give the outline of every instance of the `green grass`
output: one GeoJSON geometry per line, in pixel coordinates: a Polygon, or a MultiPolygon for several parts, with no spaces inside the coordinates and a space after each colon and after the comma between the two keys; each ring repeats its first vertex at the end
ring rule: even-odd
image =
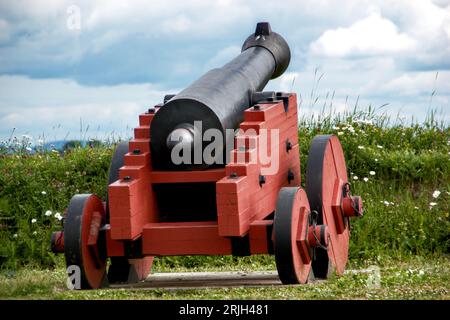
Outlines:
{"type": "MultiPolygon", "coordinates": [[[[368,287],[368,275],[360,273],[348,273],[341,277],[332,276],[329,280],[305,285],[260,287],[247,288],[243,287],[223,288],[171,289],[127,289],[119,288],[90,291],[74,291],[66,289],[64,268],[58,268],[54,270],[32,269],[22,269],[16,272],[6,272],[0,273],[0,298],[15,299],[163,299],[309,299],[450,299],[450,258],[436,257],[432,259],[415,257],[405,260],[380,259],[376,264],[380,269],[380,287],[368,287]]],[[[228,265],[227,270],[255,269],[256,265],[251,262],[253,258],[237,259],[228,265]]],[[[160,272],[169,272],[186,271],[185,267],[168,269],[157,261],[154,270],[160,272]]],[[[373,261],[359,261],[350,264],[349,269],[358,269],[374,265],[373,261]]],[[[201,271],[213,271],[224,270],[220,267],[208,266],[195,269],[201,271]]]]}
{"type": "MultiPolygon", "coordinates": [[[[449,259],[444,256],[450,252],[450,223],[449,210],[450,188],[450,127],[436,121],[432,112],[424,123],[393,121],[388,117],[368,109],[339,114],[324,111],[320,116],[300,119],[299,134],[303,186],[308,152],[311,141],[316,134],[337,134],[344,148],[353,193],[362,195],[366,214],[360,219],[353,220],[350,247],[351,268],[374,264],[383,266],[383,287],[372,292],[365,289],[363,275],[349,275],[311,286],[243,289],[186,290],[174,292],[159,290],[108,290],[80,293],[64,290],[63,257],[52,254],[49,249],[51,231],[62,229],[62,222],[54,217],[56,212],[63,213],[71,197],[77,193],[94,193],[105,197],[107,173],[114,145],[100,145],[93,148],[76,148],[62,154],[55,152],[42,152],[31,156],[26,150],[28,142],[16,143],[17,147],[11,155],[6,146],[0,147],[0,269],[0,297],[31,298],[136,298],[140,299],[207,298],[350,298],[449,298],[449,259]],[[425,275],[417,276],[414,270],[426,270],[425,275]],[[51,210],[50,216],[44,214],[51,210]]],[[[245,258],[221,257],[165,257],[157,261],[154,271],[234,270],[275,270],[274,257],[260,256],[245,258]]]]}
{"type": "MultiPolygon", "coordinates": [[[[387,254],[400,258],[411,255],[424,255],[449,252],[450,238],[449,200],[450,184],[450,128],[434,120],[433,113],[423,124],[394,122],[382,114],[376,114],[369,109],[364,111],[356,110],[343,114],[323,113],[316,118],[300,119],[299,136],[303,185],[308,152],[311,141],[316,134],[331,133],[338,135],[345,151],[350,181],[353,187],[353,193],[362,195],[365,206],[365,217],[352,222],[350,258],[368,259],[387,254]],[[441,194],[435,199],[432,195],[437,189],[441,194]]],[[[71,197],[77,193],[95,193],[104,198],[106,191],[107,172],[114,145],[102,145],[92,148],[77,148],[62,154],[55,152],[44,152],[33,155],[26,154],[26,142],[18,143],[13,155],[8,155],[0,149],[0,244],[0,268],[15,269],[25,265],[49,267],[56,265],[56,258],[49,250],[49,241],[51,232],[62,228],[62,222],[55,218],[55,212],[63,213],[71,197]],[[51,210],[52,216],[44,215],[51,210]]],[[[190,265],[212,263],[210,258],[173,258],[172,261],[183,261],[190,265]]]]}
{"type": "Polygon", "coordinates": [[[55,218],[55,213],[59,212],[62,216],[65,209],[72,196],[77,193],[95,193],[105,197],[107,175],[111,154],[111,148],[102,147],[100,148],[79,148],[63,155],[53,152],[34,155],[17,154],[4,156],[0,156],[0,244],[0,267],[18,268],[20,265],[31,264],[47,266],[54,264],[54,257],[49,251],[49,241],[51,232],[62,227],[62,222],[55,218]],[[53,211],[51,216],[44,215],[47,210],[53,211]]]}

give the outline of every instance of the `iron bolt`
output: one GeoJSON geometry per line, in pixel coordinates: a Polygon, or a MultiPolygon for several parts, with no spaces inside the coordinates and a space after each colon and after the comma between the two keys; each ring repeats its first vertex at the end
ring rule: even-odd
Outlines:
{"type": "Polygon", "coordinates": [[[292,148],[292,143],[288,141],[286,143],[286,151],[289,152],[292,148]]]}
{"type": "Polygon", "coordinates": [[[259,185],[261,186],[266,183],[266,177],[262,175],[259,175],[259,185]]]}
{"type": "Polygon", "coordinates": [[[230,178],[232,179],[236,179],[238,176],[239,175],[235,172],[233,172],[230,174],[230,178]]]}
{"type": "Polygon", "coordinates": [[[288,172],[288,178],[287,176],[288,182],[289,184],[293,179],[294,181],[295,176],[292,170],[290,168],[288,172]]]}

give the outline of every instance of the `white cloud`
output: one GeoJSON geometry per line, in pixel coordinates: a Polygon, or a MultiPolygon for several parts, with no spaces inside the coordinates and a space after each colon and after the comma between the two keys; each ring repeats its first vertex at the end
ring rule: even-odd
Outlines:
{"type": "Polygon", "coordinates": [[[450,8],[449,1],[438,1],[437,4],[430,0],[386,0],[373,2],[367,15],[358,16],[350,23],[344,22],[323,32],[310,46],[310,53],[317,56],[348,58],[387,55],[394,57],[398,60],[399,68],[404,68],[416,70],[435,70],[450,67],[450,62],[448,58],[450,54],[450,8]]]}
{"type": "Polygon", "coordinates": [[[414,39],[417,44],[416,50],[411,50],[405,56],[412,68],[421,69],[425,68],[432,69],[438,69],[445,64],[447,69],[450,65],[449,55],[450,57],[450,5],[442,3],[439,6],[428,0],[389,0],[384,4],[383,13],[386,17],[396,22],[400,29],[405,32],[414,39]]]}
{"type": "Polygon", "coordinates": [[[241,51],[241,47],[235,46],[229,46],[221,50],[210,59],[205,65],[204,69],[207,70],[214,68],[220,67],[228,62],[238,55],[241,51]]]}
{"type": "Polygon", "coordinates": [[[445,8],[450,6],[450,0],[432,0],[432,3],[442,8],[445,8]]]}
{"type": "Polygon", "coordinates": [[[67,9],[74,1],[37,0],[32,1],[0,1],[0,95],[0,130],[9,131],[13,126],[36,133],[58,124],[77,132],[79,118],[95,112],[97,116],[88,118],[92,127],[99,124],[106,131],[135,125],[142,106],[159,102],[164,94],[176,92],[172,87],[184,87],[207,70],[224,64],[240,52],[240,46],[247,35],[252,32],[257,21],[267,20],[271,22],[273,30],[285,36],[291,48],[292,58],[288,73],[268,85],[267,90],[290,91],[295,76],[294,90],[304,99],[302,112],[315,112],[323,106],[331,103],[341,111],[353,107],[358,97],[360,106],[390,104],[388,111],[394,113],[400,111],[423,118],[429,103],[429,96],[435,86],[437,92],[433,100],[433,106],[450,109],[449,82],[450,58],[450,0],[348,0],[344,1],[306,0],[266,1],[263,6],[258,0],[188,1],[184,0],[126,1],[88,0],[75,1],[81,13],[81,30],[75,32],[67,29],[67,9]],[[314,81],[314,71],[325,74],[318,85],[314,81]],[[438,70],[440,75],[435,85],[434,75],[438,70]],[[312,104],[317,95],[321,104],[312,104]],[[4,74],[21,74],[25,76],[8,76],[4,74]],[[316,96],[311,98],[313,89],[316,96]]]}
{"type": "Polygon", "coordinates": [[[10,38],[10,28],[8,23],[6,20],[0,19],[0,43],[2,43],[8,41],[10,38]]]}
{"type": "Polygon", "coordinates": [[[162,26],[164,31],[168,33],[176,32],[179,33],[188,32],[190,29],[192,25],[192,21],[184,15],[179,15],[179,16],[172,18],[169,20],[164,21],[162,26]]]}
{"type": "Polygon", "coordinates": [[[296,82],[298,81],[301,76],[299,72],[286,72],[278,78],[270,82],[270,86],[274,91],[291,92],[295,86],[296,82]]]}
{"type": "Polygon", "coordinates": [[[149,84],[124,85],[91,87],[82,86],[69,79],[31,79],[21,76],[0,76],[0,87],[2,91],[0,97],[0,136],[8,136],[12,129],[16,128],[17,132],[28,133],[37,136],[42,134],[60,139],[65,137],[66,133],[71,131],[71,138],[79,138],[80,120],[84,123],[84,127],[90,127],[87,137],[91,135],[103,137],[114,131],[123,135],[127,133],[127,128],[134,128],[138,123],[138,115],[161,101],[167,92],[161,90],[149,84]],[[60,129],[55,130],[60,125],[60,129]]]}
{"type": "Polygon", "coordinates": [[[415,40],[406,34],[399,32],[395,24],[385,18],[381,17],[379,13],[372,13],[371,15],[354,23],[349,28],[340,28],[326,31],[315,42],[311,44],[311,50],[313,54],[334,57],[361,56],[370,56],[384,54],[389,54],[412,50],[415,48],[415,40]]]}
{"type": "MultiPolygon", "coordinates": [[[[416,72],[405,74],[390,80],[386,83],[379,84],[379,90],[388,93],[395,93],[399,95],[406,95],[415,96],[419,94],[431,95],[434,89],[437,95],[450,95],[450,71],[441,71],[440,73],[434,72],[416,72]]],[[[447,98],[447,102],[450,103],[450,102],[447,98]]]]}

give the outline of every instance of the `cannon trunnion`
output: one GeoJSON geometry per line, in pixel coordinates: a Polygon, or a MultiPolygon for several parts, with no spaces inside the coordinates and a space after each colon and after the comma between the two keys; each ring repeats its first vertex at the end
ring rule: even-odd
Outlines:
{"type": "MultiPolygon", "coordinates": [[[[285,284],[306,283],[311,277],[326,278],[333,272],[343,274],[347,261],[350,229],[349,218],[362,215],[362,199],[351,194],[343,152],[338,138],[332,135],[316,136],[311,145],[306,174],[306,190],[302,189],[298,137],[298,107],[296,93],[261,92],[268,81],[282,74],[287,68],[290,58],[289,47],[281,36],[271,31],[269,23],[259,23],[255,32],[244,43],[241,54],[222,68],[212,70],[177,95],[166,97],[164,103],[140,115],[133,139],[119,144],[112,158],[108,183],[108,197],[103,200],[92,194],[74,196],[69,204],[63,231],[55,232],[52,237],[52,251],[65,254],[69,278],[76,289],[100,288],[108,283],[132,283],[145,279],[151,271],[153,257],[176,255],[226,255],[243,256],[257,254],[274,254],[280,281],[285,284]],[[192,150],[198,147],[203,156],[210,148],[211,139],[199,140],[209,129],[222,133],[223,142],[233,142],[231,148],[221,145],[215,149],[213,162],[204,160],[178,164],[173,161],[173,149],[192,150]],[[228,129],[237,130],[231,135],[225,135],[228,129]],[[195,127],[195,121],[201,121],[201,128],[195,127]]],[[[190,154],[185,159],[191,160],[195,157],[190,154]]]]}

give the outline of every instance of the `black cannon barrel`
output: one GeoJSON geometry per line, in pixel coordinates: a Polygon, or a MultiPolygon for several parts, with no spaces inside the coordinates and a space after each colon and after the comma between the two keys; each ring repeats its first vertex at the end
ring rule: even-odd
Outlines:
{"type": "MultiPolygon", "coordinates": [[[[204,162],[187,164],[173,164],[171,157],[171,150],[178,143],[190,144],[193,155],[194,137],[197,133],[201,135],[208,129],[213,128],[221,131],[225,140],[225,129],[236,129],[239,125],[243,118],[243,111],[252,105],[251,97],[254,92],[262,91],[268,81],[281,75],[288,67],[290,60],[290,50],[288,44],[279,34],[272,32],[269,23],[263,22],[257,24],[255,33],[249,36],[243,44],[241,53],[223,67],[211,70],[164,104],[156,114],[152,122],[151,131],[152,168],[159,170],[201,170],[213,166],[204,162]],[[201,133],[194,125],[194,121],[201,121],[201,133]]],[[[217,158],[222,160],[218,164],[224,164],[224,149],[217,158]]],[[[201,148],[205,147],[208,143],[203,142],[201,148]]]]}

